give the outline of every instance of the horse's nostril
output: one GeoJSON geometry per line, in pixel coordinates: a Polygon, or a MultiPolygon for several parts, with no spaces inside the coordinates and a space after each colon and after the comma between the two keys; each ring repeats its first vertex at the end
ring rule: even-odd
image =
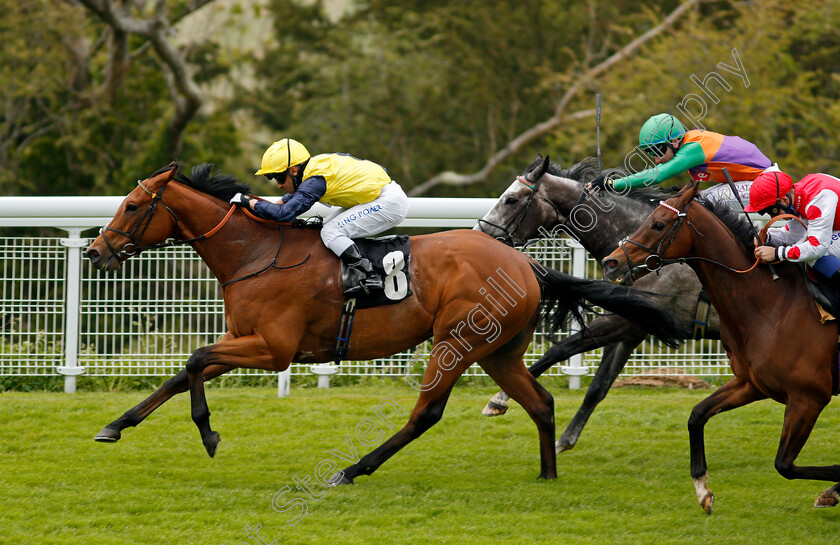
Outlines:
{"type": "Polygon", "coordinates": [[[608,269],[613,269],[618,266],[617,265],[617,261],[613,259],[608,259],[603,262],[603,268],[608,269]]]}
{"type": "Polygon", "coordinates": [[[99,252],[94,249],[88,249],[85,253],[86,257],[89,259],[96,259],[100,256],[99,252]]]}

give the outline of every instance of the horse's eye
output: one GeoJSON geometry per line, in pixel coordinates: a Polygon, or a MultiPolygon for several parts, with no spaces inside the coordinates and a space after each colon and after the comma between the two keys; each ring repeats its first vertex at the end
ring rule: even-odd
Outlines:
{"type": "Polygon", "coordinates": [[[126,207],[126,211],[131,212],[133,212],[137,210],[137,206],[133,204],[127,204],[126,207]]]}
{"type": "Polygon", "coordinates": [[[656,222],[652,225],[652,229],[656,231],[661,231],[664,229],[665,225],[661,222],[656,222]]]}
{"type": "Polygon", "coordinates": [[[518,199],[516,197],[510,196],[506,198],[504,204],[507,205],[512,205],[517,203],[518,201],[518,199]]]}

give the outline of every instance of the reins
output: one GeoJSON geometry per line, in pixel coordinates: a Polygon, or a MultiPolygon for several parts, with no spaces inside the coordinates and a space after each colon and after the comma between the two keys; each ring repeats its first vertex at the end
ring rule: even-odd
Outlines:
{"type": "MultiPolygon", "coordinates": [[[[627,237],[620,241],[619,245],[624,253],[631,271],[642,268],[652,272],[657,272],[663,265],[674,263],[686,263],[691,260],[707,262],[737,274],[744,274],[754,271],[761,261],[757,256],[755,263],[749,268],[745,270],[739,270],[710,259],[702,257],[686,257],[675,259],[662,259],[661,254],[665,252],[675,238],[677,233],[683,222],[687,223],[700,236],[704,235],[687,219],[686,212],[677,209],[661,200],[659,205],[676,213],[678,218],[669,231],[659,242],[656,249],[652,249],[627,237]],[[637,266],[633,265],[625,246],[628,242],[637,246],[650,253],[643,264],[637,266]],[[668,234],[672,235],[664,249],[660,248],[668,234]]],[[[772,224],[781,219],[795,219],[805,226],[799,217],[789,214],[784,214],[771,218],[758,234],[762,246],[766,238],[767,231],[772,224]]],[[[690,205],[692,201],[688,201],[686,208],[690,205]]],[[[780,263],[780,260],[772,263],[780,263]]]]}
{"type": "Polygon", "coordinates": [[[159,203],[172,216],[175,222],[176,231],[179,225],[178,218],[170,208],[161,203],[162,195],[169,183],[165,183],[159,192],[152,192],[138,179],[138,185],[148,194],[152,197],[152,201],[142,216],[129,232],[123,231],[107,226],[100,229],[100,233],[108,248],[116,255],[120,253],[127,256],[136,255],[146,250],[182,245],[207,239],[217,233],[228,221],[238,206],[232,205],[221,221],[209,231],[197,237],[189,239],[169,239],[157,244],[146,246],[137,246],[137,242],[141,239],[149,225],[159,203]],[[124,245],[120,251],[116,251],[106,235],[106,231],[111,231],[129,238],[129,242],[124,245]],[[145,225],[138,236],[136,233],[145,220],[145,225]]]}
{"type": "MultiPolygon", "coordinates": [[[[657,272],[664,265],[675,263],[686,263],[690,261],[701,261],[709,263],[738,274],[745,274],[753,271],[760,264],[760,259],[756,257],[755,263],[749,268],[745,270],[738,270],[708,258],[696,256],[673,259],[662,259],[661,255],[670,247],[683,223],[687,224],[700,236],[704,236],[687,217],[687,212],[679,210],[664,201],[660,201],[659,205],[676,213],[678,217],[669,230],[660,240],[655,249],[650,248],[638,242],[626,237],[618,243],[621,248],[629,265],[629,274],[633,274],[632,271],[642,268],[652,272],[657,272]],[[646,251],[650,254],[641,265],[633,265],[626,247],[626,243],[631,243],[646,251]],[[664,248],[661,247],[670,233],[670,238],[664,248]]],[[[767,227],[782,216],[772,219],[759,234],[761,244],[765,240],[767,227]]],[[[686,210],[692,201],[690,200],[686,205],[686,210]]],[[[795,216],[784,215],[791,217],[795,216]]]]}
{"type": "MultiPolygon", "coordinates": [[[[284,232],[281,228],[280,232],[281,236],[277,251],[274,257],[269,264],[262,269],[253,273],[225,282],[219,285],[223,288],[231,284],[255,277],[270,269],[283,270],[297,267],[303,265],[309,258],[312,254],[308,254],[302,261],[294,265],[280,267],[276,265],[276,262],[283,244],[284,232]]],[[[263,220],[254,216],[257,219],[271,223],[271,220],[263,220]]],[[[246,215],[252,215],[251,213],[246,211],[246,215]]]]}
{"type": "MultiPolygon", "coordinates": [[[[116,256],[120,255],[129,256],[137,255],[145,250],[162,248],[188,244],[208,239],[221,230],[231,218],[236,209],[241,209],[244,214],[257,222],[282,226],[291,224],[279,223],[256,216],[247,207],[232,205],[225,215],[217,225],[202,235],[188,239],[168,239],[163,242],[146,246],[138,246],[137,243],[145,233],[159,204],[171,215],[175,222],[175,231],[179,224],[177,216],[170,208],[161,203],[162,195],[168,184],[166,181],[159,192],[152,192],[139,179],[138,184],[152,199],[144,213],[130,231],[124,231],[107,226],[100,229],[100,234],[109,250],[116,256]],[[116,250],[106,235],[107,230],[129,238],[129,242],[123,245],[121,250],[116,250]]],[[[281,227],[281,234],[280,243],[274,257],[268,265],[260,270],[221,284],[221,288],[231,284],[254,277],[270,269],[283,270],[297,267],[303,265],[312,254],[308,254],[301,262],[294,265],[286,266],[277,266],[276,262],[283,244],[283,231],[281,227]]]]}

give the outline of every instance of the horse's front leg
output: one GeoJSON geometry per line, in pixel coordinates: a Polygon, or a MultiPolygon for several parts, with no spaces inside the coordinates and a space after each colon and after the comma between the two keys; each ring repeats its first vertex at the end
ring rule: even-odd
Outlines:
{"type": "Polygon", "coordinates": [[[706,513],[711,514],[713,510],[714,495],[707,485],[708,477],[704,441],[704,427],[710,418],[718,413],[736,408],[767,397],[747,381],[735,377],[727,382],[712,394],[694,407],[688,422],[688,428],[690,440],[691,475],[694,483],[698,501],[706,513]]]}
{"type": "Polygon", "coordinates": [[[209,421],[210,413],[205,394],[203,373],[209,366],[222,364],[234,368],[248,368],[281,371],[288,367],[294,352],[281,355],[274,355],[261,335],[252,335],[244,337],[223,340],[216,344],[198,349],[191,356],[186,365],[186,370],[191,398],[191,416],[199,430],[202,441],[210,457],[213,457],[220,441],[220,435],[211,429],[209,421]]]}
{"type": "Polygon", "coordinates": [[[560,453],[571,449],[576,445],[581,433],[598,404],[604,399],[632,353],[644,338],[644,334],[628,342],[621,342],[605,347],[602,359],[592,380],[581,405],[555,444],[556,453],[560,453]]]}
{"type": "MultiPolygon", "coordinates": [[[[173,377],[169,379],[160,387],[143,401],[127,411],[120,417],[103,428],[94,438],[97,442],[113,443],[121,439],[121,431],[128,427],[135,427],[160,406],[173,396],[188,390],[188,378],[186,370],[182,370],[173,377]]],[[[232,369],[229,365],[211,365],[204,369],[202,381],[205,381],[216,377],[232,369]]]]}
{"type": "Polygon", "coordinates": [[[822,493],[815,502],[814,507],[833,507],[840,503],[840,483],[837,483],[822,493]]]}

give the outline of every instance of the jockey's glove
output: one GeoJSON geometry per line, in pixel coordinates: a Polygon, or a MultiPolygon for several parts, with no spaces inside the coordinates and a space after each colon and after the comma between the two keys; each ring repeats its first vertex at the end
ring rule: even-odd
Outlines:
{"type": "Polygon", "coordinates": [[[250,202],[255,199],[247,195],[240,193],[236,193],[233,197],[229,202],[232,204],[236,204],[250,207],[250,202]]]}
{"type": "Polygon", "coordinates": [[[602,192],[606,189],[613,191],[613,180],[604,176],[605,175],[601,174],[594,179],[589,183],[589,188],[590,186],[592,192],[597,191],[602,192]]]}

